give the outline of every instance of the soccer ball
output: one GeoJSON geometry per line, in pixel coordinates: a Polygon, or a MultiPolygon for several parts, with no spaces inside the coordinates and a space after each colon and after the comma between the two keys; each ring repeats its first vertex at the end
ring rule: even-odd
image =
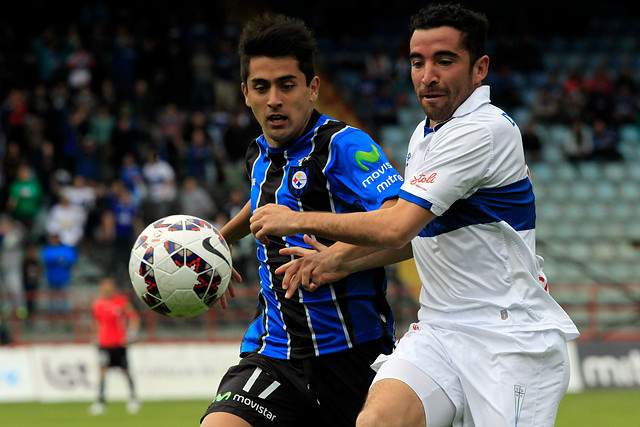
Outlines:
{"type": "Polygon", "coordinates": [[[231,277],[232,261],[228,245],[218,230],[208,221],[189,215],[171,215],[155,221],[147,226],[138,237],[131,251],[129,265],[129,274],[134,289],[139,298],[151,309],[161,314],[173,317],[193,317],[206,311],[225,293],[231,277]]]}

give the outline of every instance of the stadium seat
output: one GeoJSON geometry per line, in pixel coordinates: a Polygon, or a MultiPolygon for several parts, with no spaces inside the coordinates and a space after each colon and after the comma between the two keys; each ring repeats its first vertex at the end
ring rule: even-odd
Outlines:
{"type": "Polygon", "coordinates": [[[583,205],[581,200],[579,201],[575,201],[564,206],[563,211],[563,216],[565,220],[573,221],[578,223],[585,219],[585,210],[587,206],[586,203],[583,205]]]}
{"type": "Polygon", "coordinates": [[[640,131],[636,125],[631,124],[627,124],[620,127],[620,136],[621,140],[626,141],[630,141],[636,143],[640,143],[640,131]]]}
{"type": "Polygon", "coordinates": [[[618,149],[623,158],[627,161],[635,161],[640,160],[640,148],[638,143],[634,141],[626,140],[622,140],[619,145],[618,149]]]}
{"type": "MultiPolygon", "coordinates": [[[[617,259],[631,263],[636,262],[640,259],[640,250],[635,247],[627,242],[621,242],[618,246],[616,253],[617,259]]],[[[637,278],[640,279],[640,276],[637,278]]]]}
{"type": "Polygon", "coordinates": [[[597,313],[598,324],[602,330],[609,330],[614,329],[618,330],[627,328],[632,329],[636,329],[639,322],[639,319],[637,313],[623,312],[615,312],[617,311],[607,312],[601,311],[597,313]]]}
{"type": "Polygon", "coordinates": [[[626,165],[620,162],[611,162],[603,164],[603,170],[602,170],[604,178],[615,183],[619,183],[623,181],[627,178],[627,174],[626,165]]]}
{"type": "Polygon", "coordinates": [[[600,226],[600,221],[582,221],[578,228],[578,237],[592,242],[593,241],[602,238],[602,229],[600,226]]]}
{"type": "Polygon", "coordinates": [[[578,178],[578,172],[576,168],[571,164],[565,161],[561,161],[563,162],[556,164],[554,168],[555,172],[556,184],[562,183],[565,184],[573,184],[578,178]]]}
{"type": "Polygon", "coordinates": [[[619,223],[614,222],[610,219],[605,221],[600,224],[601,228],[602,235],[614,240],[619,239],[627,239],[629,231],[627,225],[619,223]]]}
{"type": "MultiPolygon", "coordinates": [[[[631,240],[637,244],[640,244],[640,223],[637,219],[625,225],[625,237],[627,240],[631,240]]],[[[636,213],[638,210],[638,206],[636,206],[636,213]]],[[[640,280],[640,276],[639,277],[640,280]]]]}
{"type": "Polygon", "coordinates": [[[585,240],[578,239],[573,241],[568,245],[567,250],[567,255],[574,259],[582,261],[591,259],[593,251],[589,242],[585,240]]]}
{"type": "Polygon", "coordinates": [[[553,201],[548,200],[543,203],[538,203],[536,206],[536,211],[537,217],[541,224],[551,225],[556,221],[560,220],[563,216],[563,208],[553,201]]]}
{"type": "Polygon", "coordinates": [[[627,181],[620,183],[618,189],[621,202],[625,202],[638,203],[640,200],[640,183],[628,180],[627,181]]]}
{"type": "Polygon", "coordinates": [[[606,181],[599,181],[595,186],[595,193],[598,200],[606,201],[607,202],[616,200],[617,192],[617,187],[613,183],[606,181]]]}
{"type": "Polygon", "coordinates": [[[595,195],[595,191],[593,183],[587,181],[579,180],[571,185],[571,194],[573,199],[580,201],[589,201],[593,200],[595,195]]]}
{"type": "Polygon", "coordinates": [[[597,223],[601,221],[607,220],[609,216],[609,212],[608,208],[605,204],[597,203],[595,200],[594,203],[589,203],[585,208],[585,212],[586,216],[590,221],[594,221],[597,223]]]}
{"type": "Polygon", "coordinates": [[[631,265],[628,261],[614,260],[607,264],[607,272],[612,281],[625,283],[630,282],[634,280],[633,275],[633,268],[632,270],[631,265]]]}
{"type": "MultiPolygon", "coordinates": [[[[631,200],[621,200],[618,202],[611,206],[611,219],[614,221],[619,221],[625,223],[627,223],[636,219],[640,219],[640,218],[634,218],[636,212],[635,208],[632,204],[631,200]]],[[[636,201],[639,199],[635,199],[636,201]]]]}
{"type": "Polygon", "coordinates": [[[550,197],[550,200],[556,202],[560,203],[564,203],[571,198],[571,189],[568,183],[564,180],[559,180],[548,188],[548,193],[550,197]]]}
{"type": "Polygon", "coordinates": [[[640,161],[635,161],[637,162],[629,162],[626,164],[627,176],[629,180],[630,181],[634,182],[640,185],[640,161]]]}
{"type": "Polygon", "coordinates": [[[589,301],[589,295],[585,292],[576,292],[574,288],[566,289],[563,285],[559,284],[557,285],[552,285],[550,289],[550,293],[557,302],[562,305],[577,304],[587,304],[589,301]]]}
{"type": "Polygon", "coordinates": [[[592,244],[592,251],[594,260],[602,262],[608,262],[616,258],[616,245],[611,242],[603,241],[594,241],[592,244]]]}
{"type": "Polygon", "coordinates": [[[632,301],[632,297],[626,293],[624,289],[620,288],[612,287],[613,288],[599,290],[597,296],[597,302],[601,304],[626,304],[632,301]]]}
{"type": "Polygon", "coordinates": [[[540,183],[549,183],[553,181],[553,173],[552,168],[553,166],[546,162],[538,162],[529,165],[531,180],[534,186],[535,191],[540,183]]]}
{"type": "Polygon", "coordinates": [[[579,166],[579,170],[580,178],[587,181],[594,182],[601,180],[603,174],[602,171],[602,165],[598,163],[592,162],[582,162],[579,166]]]}

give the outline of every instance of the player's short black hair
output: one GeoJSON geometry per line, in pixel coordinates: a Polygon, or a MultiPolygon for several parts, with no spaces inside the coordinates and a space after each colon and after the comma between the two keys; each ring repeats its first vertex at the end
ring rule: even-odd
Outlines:
{"type": "Polygon", "coordinates": [[[470,53],[471,67],[475,63],[477,59],[485,55],[487,48],[487,36],[489,28],[489,24],[488,20],[484,14],[470,10],[459,4],[435,4],[422,9],[410,18],[410,34],[413,35],[414,31],[430,29],[445,26],[453,27],[462,33],[462,41],[464,48],[470,53]]]}
{"type": "Polygon", "coordinates": [[[315,57],[317,49],[317,44],[312,32],[301,19],[278,14],[266,13],[254,18],[245,25],[239,39],[240,70],[242,82],[246,84],[248,78],[250,61],[253,57],[264,56],[272,58],[283,57],[293,57],[297,59],[299,68],[305,75],[308,86],[315,75],[315,57]]]}

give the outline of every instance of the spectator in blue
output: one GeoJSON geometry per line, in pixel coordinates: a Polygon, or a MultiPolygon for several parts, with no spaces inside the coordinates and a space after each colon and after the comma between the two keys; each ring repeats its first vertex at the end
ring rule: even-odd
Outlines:
{"type": "Polygon", "coordinates": [[[102,234],[107,241],[112,244],[112,250],[109,271],[118,279],[118,283],[126,283],[127,279],[127,268],[130,251],[135,239],[135,229],[140,226],[139,221],[141,220],[138,205],[132,196],[132,193],[122,181],[115,181],[111,187],[112,199],[109,209],[103,214],[102,221],[103,232],[102,234]]]}
{"type": "Polygon", "coordinates": [[[184,158],[185,166],[184,170],[186,174],[194,177],[200,182],[208,182],[215,183],[215,179],[213,175],[213,170],[209,167],[209,163],[213,165],[213,152],[211,140],[206,133],[205,129],[199,128],[195,128],[192,132],[188,141],[184,158]],[[208,175],[212,175],[210,181],[208,175]]]}
{"type": "Polygon", "coordinates": [[[592,139],[593,147],[592,158],[596,160],[607,161],[617,161],[622,160],[622,156],[618,150],[619,146],[620,138],[619,134],[602,119],[598,118],[592,122],[592,139]]]}
{"type": "Polygon", "coordinates": [[[49,298],[49,309],[53,312],[63,312],[70,310],[70,302],[68,296],[68,288],[71,281],[72,269],[78,258],[78,253],[76,248],[62,243],[58,234],[52,232],[48,237],[48,242],[42,247],[42,258],[45,269],[46,277],[50,293],[49,298]]]}
{"type": "Polygon", "coordinates": [[[122,163],[119,170],[118,177],[129,190],[132,193],[133,199],[138,206],[146,198],[146,184],[145,184],[141,166],[137,161],[135,156],[132,152],[128,152],[123,155],[122,163]]]}

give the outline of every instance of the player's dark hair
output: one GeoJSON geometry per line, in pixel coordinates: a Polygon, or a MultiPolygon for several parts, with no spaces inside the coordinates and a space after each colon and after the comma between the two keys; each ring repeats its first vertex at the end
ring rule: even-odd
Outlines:
{"type": "Polygon", "coordinates": [[[245,25],[239,39],[240,70],[242,82],[246,84],[248,78],[250,61],[253,57],[264,56],[272,58],[285,57],[294,57],[298,62],[299,68],[306,77],[306,84],[309,85],[315,75],[315,56],[317,48],[316,41],[311,31],[301,19],[275,14],[266,13],[255,18],[245,25]]]}
{"type": "Polygon", "coordinates": [[[412,36],[415,30],[425,30],[445,26],[453,27],[462,33],[462,41],[464,48],[470,53],[471,65],[472,67],[476,60],[486,54],[487,38],[489,23],[485,15],[481,13],[470,10],[459,4],[436,4],[422,9],[410,18],[410,33],[412,36]]]}

